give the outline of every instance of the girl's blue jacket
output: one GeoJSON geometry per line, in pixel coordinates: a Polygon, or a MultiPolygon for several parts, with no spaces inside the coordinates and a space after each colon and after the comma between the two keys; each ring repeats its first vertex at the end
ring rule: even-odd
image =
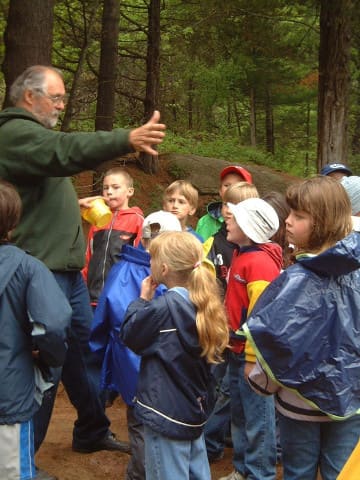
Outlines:
{"type": "Polygon", "coordinates": [[[120,333],[121,337],[126,345],[142,357],[137,396],[135,407],[135,413],[142,423],[163,436],[179,440],[189,440],[197,438],[201,435],[208,415],[207,394],[210,371],[209,365],[201,353],[196,324],[196,314],[194,306],[187,296],[187,290],[177,287],[150,301],[139,299],[129,305],[120,333]]]}
{"type": "MultiPolygon", "coordinates": [[[[95,312],[90,337],[90,347],[92,351],[97,352],[102,359],[101,388],[116,391],[121,394],[122,398],[128,405],[132,405],[136,392],[141,358],[125,346],[119,337],[120,328],[123,322],[124,316],[128,306],[133,300],[139,297],[142,280],[150,274],[150,255],[142,248],[136,248],[129,245],[123,245],[119,262],[113,265],[108,275],[95,312]]],[[[157,296],[166,290],[165,286],[158,286],[157,296]]]]}
{"type": "Polygon", "coordinates": [[[268,375],[277,381],[281,387],[294,390],[312,406],[322,411],[334,419],[341,419],[359,412],[360,404],[360,233],[352,233],[319,255],[300,257],[295,265],[289,267],[275,280],[271,283],[258,300],[244,328],[248,339],[254,348],[258,360],[268,375]]]}

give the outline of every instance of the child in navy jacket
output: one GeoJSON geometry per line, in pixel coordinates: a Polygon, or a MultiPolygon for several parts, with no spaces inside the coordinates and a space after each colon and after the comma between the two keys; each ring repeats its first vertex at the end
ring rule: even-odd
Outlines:
{"type": "Polygon", "coordinates": [[[203,428],[208,415],[207,394],[211,363],[221,362],[221,354],[228,342],[228,333],[225,314],[214,275],[202,263],[203,255],[201,243],[189,232],[166,232],[155,238],[150,246],[151,264],[151,275],[142,282],[140,298],[129,305],[120,334],[125,344],[142,357],[135,409],[135,414],[144,423],[145,447],[145,464],[147,480],[171,478],[175,480],[195,478],[202,480],[210,480],[210,473],[203,433],[203,428]],[[165,284],[169,290],[163,295],[154,299],[154,292],[159,283],[165,284]]]}
{"type": "Polygon", "coordinates": [[[34,460],[33,416],[41,405],[43,393],[49,388],[53,386],[48,367],[59,367],[64,363],[67,349],[66,336],[72,312],[69,304],[56,282],[53,275],[43,263],[10,243],[10,235],[20,219],[21,207],[21,200],[13,186],[0,180],[0,328],[1,332],[0,357],[0,478],[10,480],[29,480],[37,477],[34,460]]]}

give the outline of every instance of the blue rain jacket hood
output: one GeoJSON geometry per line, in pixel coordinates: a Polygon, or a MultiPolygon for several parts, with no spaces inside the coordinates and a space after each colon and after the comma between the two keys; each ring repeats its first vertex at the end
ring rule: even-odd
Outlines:
{"type": "Polygon", "coordinates": [[[258,360],[269,375],[282,387],[294,390],[313,407],[317,408],[334,419],[341,419],[360,412],[360,353],[359,342],[360,320],[360,234],[352,233],[333,247],[314,257],[299,257],[295,265],[291,266],[269,285],[257,302],[244,328],[247,337],[254,348],[258,360]]]}

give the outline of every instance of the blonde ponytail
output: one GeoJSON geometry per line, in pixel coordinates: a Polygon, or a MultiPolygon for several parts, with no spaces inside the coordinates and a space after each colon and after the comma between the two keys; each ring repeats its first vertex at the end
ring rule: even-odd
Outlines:
{"type": "Polygon", "coordinates": [[[222,359],[221,354],[228,345],[229,337],[227,320],[225,310],[221,299],[219,286],[216,278],[203,262],[203,252],[202,245],[195,236],[187,232],[163,232],[151,242],[149,251],[153,260],[161,264],[165,263],[168,267],[171,277],[180,285],[184,285],[189,291],[189,295],[196,308],[196,324],[199,337],[199,343],[202,349],[202,356],[205,356],[209,363],[219,363],[222,359]]]}

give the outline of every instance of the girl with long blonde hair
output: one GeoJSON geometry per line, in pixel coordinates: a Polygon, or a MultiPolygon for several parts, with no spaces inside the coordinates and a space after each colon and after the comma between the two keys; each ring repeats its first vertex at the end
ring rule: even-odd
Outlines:
{"type": "Polygon", "coordinates": [[[210,374],[210,364],[220,362],[222,353],[228,344],[228,333],[227,322],[216,279],[203,262],[202,244],[191,234],[186,232],[164,232],[152,241],[149,251],[151,256],[151,275],[143,281],[140,298],[130,304],[119,336],[127,346],[142,357],[135,409],[135,414],[144,423],[146,480],[170,478],[176,480],[194,478],[201,480],[210,480],[210,472],[203,434],[203,428],[207,418],[207,393],[210,374]],[[162,282],[168,289],[164,295],[153,299],[155,289],[162,282]]]}

